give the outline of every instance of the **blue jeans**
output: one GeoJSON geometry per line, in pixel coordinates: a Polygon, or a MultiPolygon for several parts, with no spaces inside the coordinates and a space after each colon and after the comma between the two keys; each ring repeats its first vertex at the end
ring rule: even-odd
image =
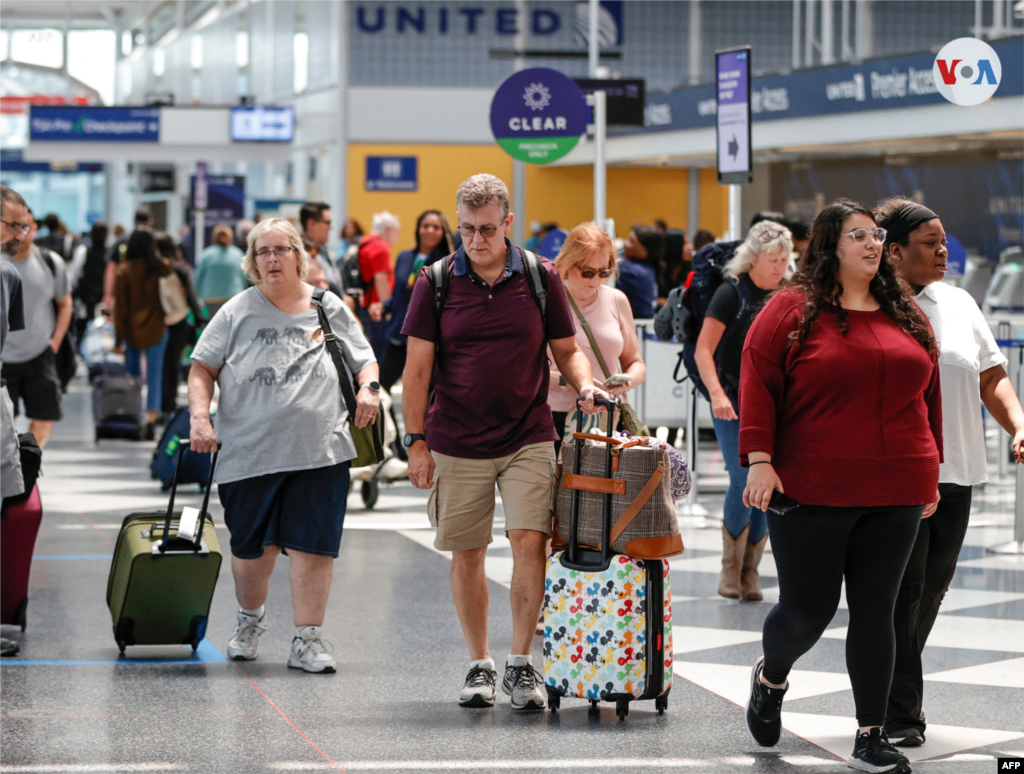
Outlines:
{"type": "Polygon", "coordinates": [[[730,479],[730,483],[726,496],[724,507],[724,525],[733,538],[737,538],[749,523],[750,529],[748,540],[755,544],[767,534],[767,523],[765,513],[756,508],[743,506],[742,494],[746,485],[748,469],[741,466],[738,452],[740,423],[738,420],[724,420],[713,417],[714,427],[730,479]]]}
{"type": "Polygon", "coordinates": [[[163,363],[169,334],[166,332],[158,343],[144,350],[137,349],[126,343],[125,348],[125,366],[128,373],[134,376],[141,376],[141,357],[145,355],[147,371],[146,383],[147,387],[147,410],[160,412],[161,408],[163,375],[163,363]]]}

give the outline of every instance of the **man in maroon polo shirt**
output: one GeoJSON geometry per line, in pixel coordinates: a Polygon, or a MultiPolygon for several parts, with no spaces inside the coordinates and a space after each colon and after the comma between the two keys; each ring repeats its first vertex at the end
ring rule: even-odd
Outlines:
{"type": "Polygon", "coordinates": [[[408,435],[410,481],[419,488],[431,488],[427,514],[437,530],[436,548],[453,552],[451,574],[453,595],[472,662],[458,703],[467,707],[493,707],[497,674],[488,649],[487,621],[489,601],[484,565],[486,547],[492,540],[495,483],[500,490],[514,565],[511,592],[513,640],[502,683],[514,710],[543,710],[547,704],[542,675],[531,664],[530,648],[544,594],[545,544],[551,533],[556,467],[553,443],[557,438],[547,403],[549,375],[546,346],[550,346],[560,373],[585,398],[584,411],[593,412],[595,390],[588,360],[576,345],[573,320],[560,276],[552,263],[543,260],[548,298],[543,318],[525,277],[522,253],[504,236],[512,224],[507,186],[494,175],[478,174],[461,183],[457,193],[457,213],[464,244],[448,261],[449,280],[446,301],[438,320],[426,269],[414,287],[402,333],[408,336],[408,356],[403,375],[403,412],[408,435]]]}

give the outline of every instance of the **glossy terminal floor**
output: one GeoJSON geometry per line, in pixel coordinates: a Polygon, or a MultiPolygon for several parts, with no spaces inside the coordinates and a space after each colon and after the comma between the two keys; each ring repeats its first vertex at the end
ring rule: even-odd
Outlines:
{"type": "MultiPolygon", "coordinates": [[[[88,387],[79,379],[66,399],[66,413],[45,452],[41,485],[45,513],[32,570],[27,631],[3,630],[22,644],[22,656],[1,662],[0,774],[4,772],[495,772],[844,772],[856,725],[844,660],[846,609],[840,609],[822,641],[798,663],[785,705],[783,738],[775,749],[759,749],[746,734],[743,717],[750,666],[759,654],[762,621],[778,591],[770,554],[761,566],[766,603],[739,603],[717,597],[721,523],[712,518],[683,518],[686,555],[673,561],[675,680],[668,713],[658,717],[650,703],[637,703],[622,723],[609,705],[593,720],[584,702],[565,700],[559,713],[513,714],[503,693],[491,710],[463,710],[455,702],[468,662],[449,591],[449,557],[433,549],[423,494],[407,484],[388,487],[371,513],[352,495],[326,626],[339,665],[335,675],[310,675],[285,668],[292,627],[285,558],[273,578],[267,607],[270,623],[257,663],[232,663],[223,658],[236,609],[227,562],[220,575],[206,640],[195,658],[187,648],[131,648],[119,659],[104,595],[113,545],[123,515],[166,505],[147,469],[153,444],[112,441],[93,444],[88,387]]],[[[983,547],[1010,540],[1014,491],[1009,480],[979,491],[958,570],[925,654],[928,743],[910,752],[916,772],[993,774],[998,756],[1024,756],[1024,558],[987,555],[983,547]]],[[[511,646],[507,598],[512,559],[499,519],[486,569],[491,582],[491,644],[499,664],[511,646]]],[[[701,447],[704,467],[722,470],[717,448],[701,447]]],[[[712,515],[721,513],[720,493],[701,499],[712,515]]],[[[196,487],[188,487],[180,502],[199,505],[196,487]]],[[[221,507],[214,497],[212,513],[219,522],[221,507]]]]}

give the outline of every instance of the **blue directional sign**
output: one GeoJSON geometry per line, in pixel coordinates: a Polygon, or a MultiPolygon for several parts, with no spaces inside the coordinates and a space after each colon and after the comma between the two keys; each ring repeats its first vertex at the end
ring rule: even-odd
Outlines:
{"type": "Polygon", "coordinates": [[[716,53],[717,129],[718,182],[723,184],[752,183],[750,71],[750,47],[741,49],[716,53]]]}
{"type": "Polygon", "coordinates": [[[417,190],[418,184],[418,162],[417,157],[389,157],[367,156],[366,161],[366,173],[365,190],[370,191],[394,191],[413,192],[417,190]]]}
{"type": "Polygon", "coordinates": [[[540,255],[553,261],[558,255],[568,235],[567,231],[560,229],[554,229],[546,234],[540,242],[536,250],[540,255]]]}
{"type": "Polygon", "coordinates": [[[73,106],[34,106],[30,107],[29,124],[30,142],[134,142],[159,143],[160,125],[160,114],[158,108],[136,108],[73,106]]]}

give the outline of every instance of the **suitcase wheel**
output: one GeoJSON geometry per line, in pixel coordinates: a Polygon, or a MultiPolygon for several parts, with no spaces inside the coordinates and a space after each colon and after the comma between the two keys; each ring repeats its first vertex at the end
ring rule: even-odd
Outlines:
{"type": "Polygon", "coordinates": [[[363,481],[361,487],[361,495],[365,508],[369,509],[373,509],[379,497],[379,483],[376,481],[363,481]]]}
{"type": "Polygon", "coordinates": [[[191,647],[194,653],[197,651],[200,644],[200,640],[198,639],[194,639],[191,643],[191,647]]]}
{"type": "Polygon", "coordinates": [[[624,720],[628,716],[629,710],[629,701],[625,699],[616,699],[616,714],[620,720],[624,720]]]}
{"type": "Polygon", "coordinates": [[[548,706],[553,713],[558,711],[560,707],[560,701],[561,695],[548,685],[547,690],[547,694],[548,706]]]}
{"type": "Polygon", "coordinates": [[[595,700],[591,700],[588,709],[588,715],[593,719],[598,719],[600,716],[600,705],[599,701],[595,700]]]}
{"type": "Polygon", "coordinates": [[[663,714],[668,707],[668,692],[662,695],[655,698],[655,707],[659,714],[663,714]]]}

